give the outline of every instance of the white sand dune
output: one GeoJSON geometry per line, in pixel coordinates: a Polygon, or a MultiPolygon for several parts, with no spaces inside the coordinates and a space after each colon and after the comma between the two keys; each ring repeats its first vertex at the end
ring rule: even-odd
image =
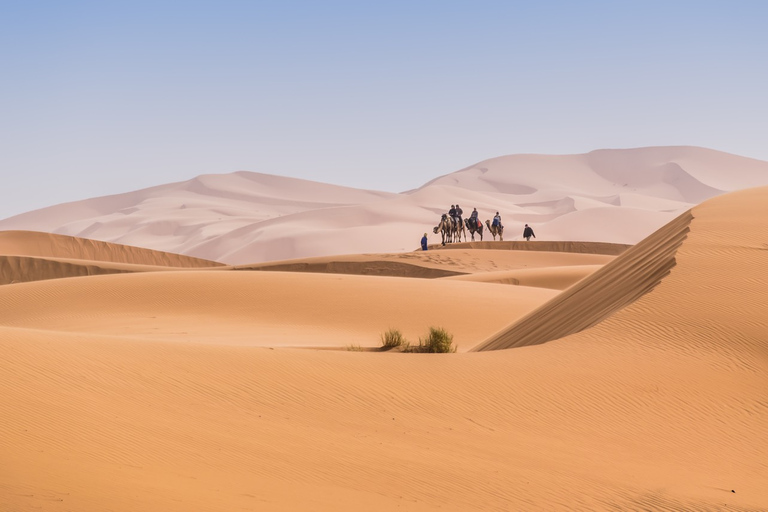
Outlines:
{"type": "Polygon", "coordinates": [[[28,230],[52,232],[178,253],[231,264],[243,264],[328,255],[408,251],[417,247],[423,232],[429,232],[432,243],[440,239],[429,231],[451,204],[459,203],[468,215],[475,206],[484,221],[500,210],[507,226],[507,240],[519,240],[525,222],[534,226],[539,240],[614,242],[633,245],[698,202],[725,192],[768,184],[768,163],[696,147],[654,147],[622,150],[601,150],[581,155],[514,155],[491,159],[434,180],[417,189],[400,194],[366,191],[248,172],[225,175],[204,175],[188,181],[117,195],[53,206],[0,221],[0,230],[28,230]]]}

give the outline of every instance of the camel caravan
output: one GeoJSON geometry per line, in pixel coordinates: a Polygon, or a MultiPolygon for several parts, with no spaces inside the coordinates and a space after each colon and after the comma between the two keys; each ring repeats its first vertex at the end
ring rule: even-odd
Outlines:
{"type": "MultiPolygon", "coordinates": [[[[462,242],[462,234],[466,243],[467,239],[467,232],[469,232],[472,241],[475,241],[475,234],[479,235],[481,242],[483,239],[483,234],[484,228],[483,224],[479,219],[479,214],[475,207],[469,218],[462,220],[463,211],[459,205],[451,205],[449,212],[442,215],[440,222],[433,230],[434,234],[441,233],[442,245],[447,243],[462,242]]],[[[497,211],[493,221],[486,220],[485,225],[495,241],[498,235],[500,241],[503,241],[503,227],[499,213],[497,211]]]]}

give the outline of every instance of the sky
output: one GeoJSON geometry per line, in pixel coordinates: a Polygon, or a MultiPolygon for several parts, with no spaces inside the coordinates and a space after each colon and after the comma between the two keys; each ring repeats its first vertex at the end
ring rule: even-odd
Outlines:
{"type": "Polygon", "coordinates": [[[468,1],[120,0],[0,0],[0,134],[1,218],[68,201],[131,191],[208,174],[253,171],[367,189],[400,192],[486,159],[514,153],[573,154],[599,149],[692,144],[768,161],[768,2],[738,0],[468,1]]]}

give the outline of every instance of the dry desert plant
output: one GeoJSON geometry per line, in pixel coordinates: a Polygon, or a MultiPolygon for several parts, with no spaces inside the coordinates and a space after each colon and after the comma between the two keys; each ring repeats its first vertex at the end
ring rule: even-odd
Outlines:
{"type": "Polygon", "coordinates": [[[430,327],[430,331],[426,339],[419,338],[419,346],[414,348],[414,351],[418,352],[435,353],[456,353],[457,347],[453,345],[453,335],[449,333],[443,328],[430,327]]]}
{"type": "Polygon", "coordinates": [[[405,349],[409,346],[409,342],[404,338],[402,334],[399,330],[390,328],[390,329],[383,333],[382,333],[381,337],[382,349],[390,349],[399,347],[405,349]]]}

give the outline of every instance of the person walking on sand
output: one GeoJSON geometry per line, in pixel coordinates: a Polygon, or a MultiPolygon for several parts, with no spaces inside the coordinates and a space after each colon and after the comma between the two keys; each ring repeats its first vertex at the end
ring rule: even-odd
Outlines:
{"type": "Polygon", "coordinates": [[[536,238],[536,237],[531,227],[529,227],[527,223],[525,226],[523,233],[523,237],[524,237],[526,241],[530,241],[530,237],[536,238]]]}
{"type": "Polygon", "coordinates": [[[428,244],[427,233],[424,233],[424,235],[421,240],[421,247],[423,251],[429,250],[428,249],[428,244]]]}

